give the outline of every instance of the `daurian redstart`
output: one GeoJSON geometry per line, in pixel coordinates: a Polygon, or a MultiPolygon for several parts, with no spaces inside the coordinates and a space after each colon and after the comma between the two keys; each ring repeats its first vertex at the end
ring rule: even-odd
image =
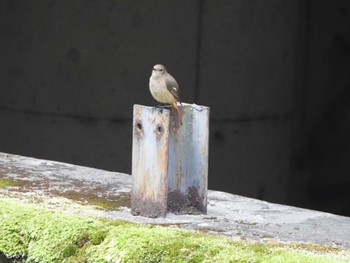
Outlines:
{"type": "Polygon", "coordinates": [[[177,82],[172,75],[169,74],[164,66],[160,64],[156,64],[153,68],[152,74],[150,78],[149,87],[150,87],[150,91],[154,99],[161,103],[166,104],[170,104],[178,114],[180,123],[182,124],[181,118],[181,114],[177,106],[177,101],[181,104],[179,92],[179,87],[177,82]]]}

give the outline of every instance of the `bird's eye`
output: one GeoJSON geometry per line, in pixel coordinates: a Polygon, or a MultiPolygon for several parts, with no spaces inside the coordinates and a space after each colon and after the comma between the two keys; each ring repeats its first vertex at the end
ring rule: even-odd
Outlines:
{"type": "Polygon", "coordinates": [[[156,71],[155,67],[154,69],[153,67],[153,71],[156,71]]]}
{"type": "Polygon", "coordinates": [[[163,71],[163,69],[160,69],[160,71],[163,71]]]}

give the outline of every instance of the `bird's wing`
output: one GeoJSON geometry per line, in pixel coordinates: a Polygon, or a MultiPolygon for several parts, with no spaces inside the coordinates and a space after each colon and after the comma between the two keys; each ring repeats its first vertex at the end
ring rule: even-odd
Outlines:
{"type": "Polygon", "coordinates": [[[169,92],[174,96],[176,100],[180,102],[179,86],[178,85],[176,81],[172,76],[171,78],[167,78],[165,81],[166,86],[169,92]]]}

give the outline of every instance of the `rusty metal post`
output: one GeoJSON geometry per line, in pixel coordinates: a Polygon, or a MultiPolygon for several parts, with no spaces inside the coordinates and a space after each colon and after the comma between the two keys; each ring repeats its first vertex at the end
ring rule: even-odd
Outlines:
{"type": "Polygon", "coordinates": [[[209,108],[193,104],[184,104],[179,107],[183,114],[181,126],[175,112],[167,109],[160,111],[156,108],[139,105],[134,105],[133,132],[132,175],[132,214],[153,217],[165,216],[168,210],[177,214],[194,213],[206,213],[207,209],[208,156],[209,124],[209,108]]]}
{"type": "Polygon", "coordinates": [[[162,115],[153,108],[139,105],[134,105],[133,128],[132,168],[132,192],[131,196],[132,204],[132,214],[150,217],[154,217],[165,216],[167,211],[168,174],[167,175],[168,161],[169,122],[169,111],[164,111],[162,115]]]}

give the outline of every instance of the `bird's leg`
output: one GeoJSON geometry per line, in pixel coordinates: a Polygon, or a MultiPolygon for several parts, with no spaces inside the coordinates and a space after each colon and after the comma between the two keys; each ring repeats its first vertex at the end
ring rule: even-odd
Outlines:
{"type": "Polygon", "coordinates": [[[161,114],[163,110],[164,108],[164,107],[162,103],[158,104],[156,107],[155,105],[155,110],[159,111],[161,114]]]}
{"type": "Polygon", "coordinates": [[[167,104],[161,103],[159,104],[155,107],[157,111],[158,109],[161,114],[165,108],[169,108],[172,106],[167,104]]]}

